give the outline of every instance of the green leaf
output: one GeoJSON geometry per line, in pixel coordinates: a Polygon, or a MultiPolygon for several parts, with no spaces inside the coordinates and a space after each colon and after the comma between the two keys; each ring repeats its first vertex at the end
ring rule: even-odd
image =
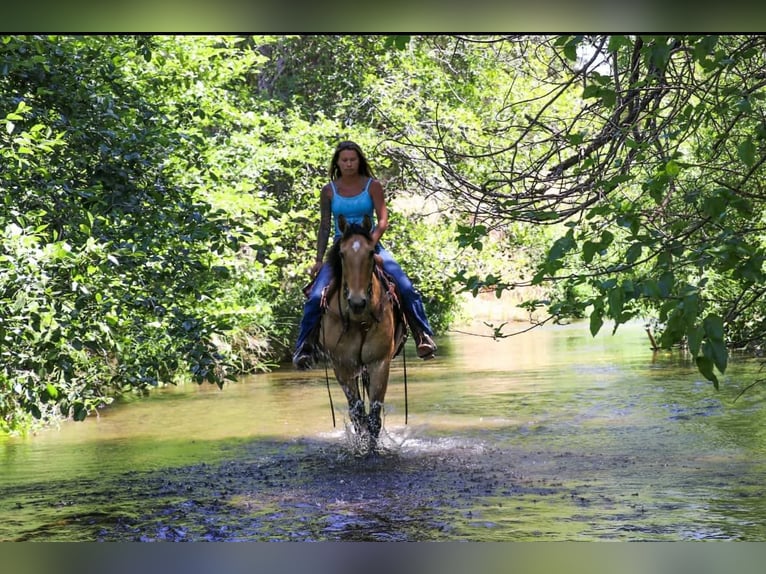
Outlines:
{"type": "Polygon", "coordinates": [[[752,111],[752,106],[749,99],[744,97],[737,101],[736,107],[739,112],[748,112],[752,111]]]}
{"type": "Polygon", "coordinates": [[[608,107],[614,107],[616,103],[616,93],[614,90],[607,88],[603,88],[601,91],[600,96],[603,103],[608,107]]]}
{"type": "Polygon", "coordinates": [[[669,181],[668,176],[664,171],[658,174],[643,183],[643,189],[647,191],[652,199],[659,205],[663,202],[669,181]]]}
{"type": "Polygon", "coordinates": [[[661,275],[658,282],[659,295],[662,297],[668,297],[670,294],[674,284],[675,279],[673,273],[668,271],[661,275]]]}
{"type": "Polygon", "coordinates": [[[610,291],[608,295],[609,311],[609,316],[617,320],[622,312],[624,304],[624,291],[620,288],[615,288],[610,291]]]}
{"type": "Polygon", "coordinates": [[[726,346],[723,342],[713,341],[709,341],[708,343],[713,362],[718,370],[722,373],[726,371],[728,360],[728,351],[726,346]]]}
{"type": "Polygon", "coordinates": [[[398,50],[404,50],[407,46],[411,39],[411,35],[391,35],[386,37],[385,44],[386,47],[389,48],[393,47],[398,50]]]}
{"type": "Polygon", "coordinates": [[[724,334],[723,321],[721,317],[711,313],[703,319],[703,325],[706,336],[712,341],[724,343],[724,334]]]}
{"type": "Polygon", "coordinates": [[[632,42],[627,36],[621,35],[613,35],[609,37],[608,49],[611,53],[617,51],[621,48],[627,46],[632,46],[632,42]]]}
{"type": "Polygon", "coordinates": [[[84,404],[80,402],[76,402],[73,406],[73,419],[76,421],[83,421],[87,416],[87,410],[84,404]]]}
{"type": "Polygon", "coordinates": [[[690,353],[696,357],[699,353],[700,348],[704,335],[704,329],[701,324],[696,326],[689,329],[687,333],[687,341],[690,353]]]}
{"type": "Polygon", "coordinates": [[[587,263],[591,263],[594,256],[597,251],[599,246],[595,243],[589,240],[588,240],[583,243],[582,250],[583,260],[587,263]]]}
{"type": "Polygon", "coordinates": [[[460,247],[470,247],[480,252],[483,248],[482,240],[487,234],[487,227],[482,225],[469,226],[457,225],[457,242],[460,247]]]}
{"type": "Polygon", "coordinates": [[[694,57],[700,62],[706,59],[706,55],[713,54],[719,36],[711,35],[706,35],[699,39],[699,40],[694,47],[694,57]]]}
{"type": "Polygon", "coordinates": [[[670,178],[674,178],[680,173],[681,169],[680,165],[675,160],[669,160],[665,166],[665,172],[670,178]]]}
{"type": "Polygon", "coordinates": [[[746,165],[750,168],[755,162],[755,146],[753,142],[751,137],[749,137],[739,145],[737,149],[739,159],[746,165]]]}
{"type": "Polygon", "coordinates": [[[690,323],[696,320],[698,314],[699,300],[699,295],[696,291],[685,296],[681,304],[683,308],[683,314],[686,319],[690,323]]]}
{"type": "Polygon", "coordinates": [[[592,336],[595,336],[600,330],[603,324],[602,310],[594,310],[590,316],[590,332],[592,336]]]}
{"type": "Polygon", "coordinates": [[[600,86],[592,84],[588,84],[583,88],[582,98],[585,99],[595,98],[599,96],[602,88],[600,86]]]}
{"type": "Polygon", "coordinates": [[[547,262],[554,262],[560,259],[568,252],[576,247],[576,243],[573,235],[573,231],[570,229],[566,234],[555,241],[550,250],[547,257],[547,262]]]}
{"type": "Polygon", "coordinates": [[[704,214],[710,217],[717,218],[723,216],[726,210],[728,203],[728,197],[723,193],[716,193],[704,198],[701,207],[704,214]]]}
{"type": "Polygon", "coordinates": [[[411,37],[410,35],[397,35],[394,42],[397,49],[402,50],[406,48],[410,41],[411,37]]]}
{"type": "Polygon", "coordinates": [[[704,356],[700,356],[695,358],[696,365],[699,371],[706,379],[711,381],[716,389],[720,388],[718,379],[713,371],[713,364],[712,360],[704,356]]]}
{"type": "Polygon", "coordinates": [[[612,89],[593,84],[589,84],[584,87],[582,95],[582,99],[599,98],[606,107],[614,107],[616,100],[616,92],[612,89]]]}
{"type": "Polygon", "coordinates": [[[628,249],[625,256],[626,263],[631,264],[635,262],[640,256],[643,248],[643,243],[637,242],[631,245],[628,249]]]}
{"type": "Polygon", "coordinates": [[[636,177],[628,174],[620,174],[603,181],[602,185],[605,191],[608,192],[613,190],[617,188],[620,184],[631,181],[636,177]]]}
{"type": "Polygon", "coordinates": [[[72,256],[72,248],[66,241],[60,241],[50,244],[51,257],[55,260],[61,260],[72,256]]]}
{"type": "Polygon", "coordinates": [[[564,54],[567,59],[576,63],[577,59],[577,48],[576,44],[570,43],[564,46],[564,54]]]}
{"type": "Polygon", "coordinates": [[[56,399],[58,396],[58,389],[54,386],[52,384],[48,383],[47,385],[46,383],[46,390],[48,397],[52,399],[56,399]]]}
{"type": "Polygon", "coordinates": [[[584,142],[585,136],[585,132],[580,131],[580,132],[569,134],[565,137],[571,145],[578,145],[584,142]]]}
{"type": "Polygon", "coordinates": [[[530,280],[531,285],[540,285],[546,277],[548,275],[546,269],[544,268],[538,271],[533,277],[531,281],[530,280]]]}
{"type": "MultiPolygon", "coordinates": [[[[664,70],[669,62],[670,56],[670,46],[666,43],[661,43],[657,43],[649,46],[649,57],[652,64],[659,70],[664,70]]],[[[663,41],[664,39],[659,40],[663,41]]]]}
{"type": "Polygon", "coordinates": [[[542,222],[555,220],[559,218],[559,213],[555,210],[550,211],[540,210],[534,210],[532,211],[522,212],[521,215],[528,217],[537,221],[541,221],[542,222]]]}
{"type": "Polygon", "coordinates": [[[661,291],[658,282],[654,279],[650,278],[643,281],[643,295],[652,299],[656,299],[661,297],[661,291]]]}
{"type": "Polygon", "coordinates": [[[593,219],[595,217],[607,214],[611,211],[611,207],[605,204],[601,204],[595,206],[588,211],[585,216],[587,220],[593,219]]]}

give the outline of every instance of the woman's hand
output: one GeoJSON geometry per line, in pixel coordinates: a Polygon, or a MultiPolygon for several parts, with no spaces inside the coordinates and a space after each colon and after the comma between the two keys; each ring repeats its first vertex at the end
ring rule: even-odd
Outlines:
{"type": "Polygon", "coordinates": [[[310,277],[313,279],[316,277],[320,270],[323,265],[323,261],[316,261],[314,265],[310,268],[309,273],[310,277]]]}

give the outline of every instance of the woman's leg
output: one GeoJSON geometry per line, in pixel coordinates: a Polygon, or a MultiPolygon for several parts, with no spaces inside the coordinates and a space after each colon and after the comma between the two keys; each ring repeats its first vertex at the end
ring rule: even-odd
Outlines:
{"type": "Polygon", "coordinates": [[[321,316],[321,299],[323,290],[332,281],[332,269],[330,265],[324,264],[318,273],[304,306],[304,311],[296,344],[296,348],[293,358],[293,363],[296,368],[307,369],[313,365],[314,357],[314,342],[311,336],[316,333],[321,316]]]}
{"type": "Polygon", "coordinates": [[[401,267],[387,250],[379,245],[378,251],[383,263],[383,270],[395,280],[408,323],[415,337],[419,355],[423,358],[431,358],[436,348],[432,338],[433,332],[428,321],[422,299],[409,278],[401,267]]]}

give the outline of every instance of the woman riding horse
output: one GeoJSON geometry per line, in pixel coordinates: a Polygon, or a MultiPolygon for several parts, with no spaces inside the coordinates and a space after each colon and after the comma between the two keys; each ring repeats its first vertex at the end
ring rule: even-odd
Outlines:
{"type": "Polygon", "coordinates": [[[373,223],[371,237],[376,253],[381,257],[383,270],[395,281],[402,307],[409,327],[415,338],[418,356],[423,359],[433,358],[436,350],[432,330],[427,319],[421,297],[403,270],[379,241],[388,226],[388,214],[381,183],[374,177],[368,162],[360,147],[352,141],[343,141],[337,145],[330,164],[330,182],[322,188],[320,206],[321,220],[318,235],[316,260],[310,272],[313,281],[304,306],[304,312],[293,358],[293,363],[297,369],[310,369],[317,358],[317,341],[318,327],[322,311],[321,307],[322,293],[332,279],[333,272],[331,266],[323,262],[328,243],[332,218],[335,229],[335,242],[340,238],[339,216],[343,215],[347,222],[361,224],[367,215],[373,223]]]}

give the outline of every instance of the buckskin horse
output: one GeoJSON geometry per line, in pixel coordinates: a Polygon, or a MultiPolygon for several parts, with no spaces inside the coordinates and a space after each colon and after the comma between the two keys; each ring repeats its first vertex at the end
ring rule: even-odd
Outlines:
{"type": "Polygon", "coordinates": [[[406,337],[406,325],[397,310],[394,289],[382,271],[371,235],[372,221],[367,215],[361,224],[351,224],[341,215],[338,222],[342,235],[328,253],[328,259],[334,271],[334,278],[326,290],[326,306],[320,323],[319,344],[332,366],[336,378],[348,402],[350,418],[363,450],[375,452],[382,425],[381,415],[388,384],[391,361],[401,349],[406,337]],[[360,379],[368,401],[367,405],[360,389],[360,379]]]}

